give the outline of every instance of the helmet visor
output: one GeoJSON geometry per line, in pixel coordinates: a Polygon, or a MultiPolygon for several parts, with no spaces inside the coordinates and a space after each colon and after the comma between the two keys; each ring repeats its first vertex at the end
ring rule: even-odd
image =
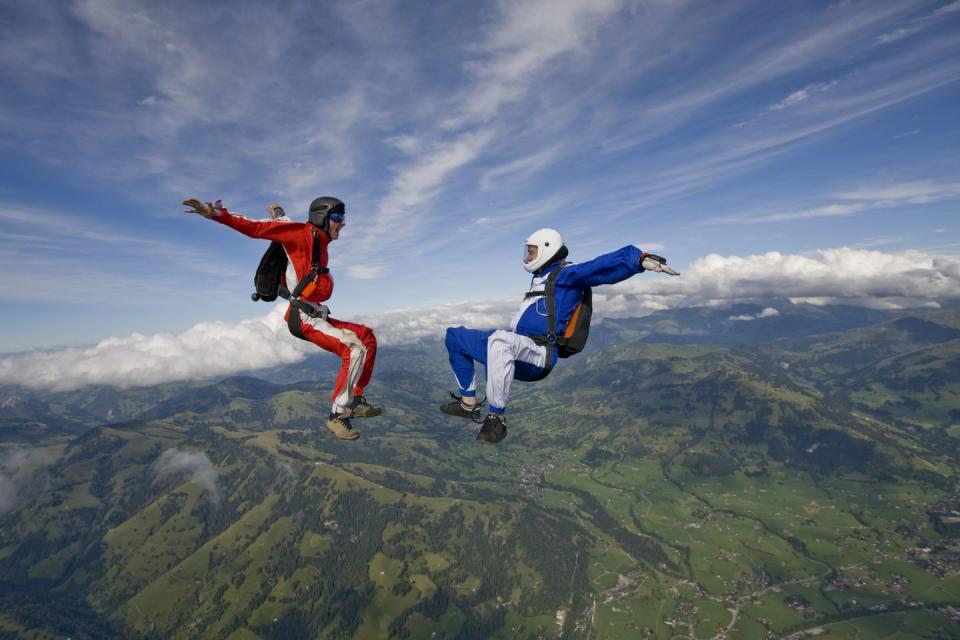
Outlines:
{"type": "Polygon", "coordinates": [[[538,245],[524,244],[523,249],[523,264],[529,264],[537,258],[539,250],[538,245]]]}
{"type": "Polygon", "coordinates": [[[335,223],[340,223],[344,222],[345,218],[345,214],[341,212],[333,213],[328,214],[328,220],[335,223]]]}

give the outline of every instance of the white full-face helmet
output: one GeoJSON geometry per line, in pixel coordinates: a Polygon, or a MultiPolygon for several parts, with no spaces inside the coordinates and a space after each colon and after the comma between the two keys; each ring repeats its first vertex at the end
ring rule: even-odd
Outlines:
{"type": "Polygon", "coordinates": [[[530,273],[534,273],[552,260],[564,246],[561,236],[558,231],[548,228],[542,228],[530,235],[525,241],[523,249],[523,268],[530,273]]]}

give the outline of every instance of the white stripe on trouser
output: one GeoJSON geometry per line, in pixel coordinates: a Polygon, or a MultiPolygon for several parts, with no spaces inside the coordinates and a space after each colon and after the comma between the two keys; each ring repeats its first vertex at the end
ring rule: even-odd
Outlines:
{"type": "MultiPolygon", "coordinates": [[[[475,372],[468,387],[463,391],[471,392],[475,392],[476,388],[476,375],[475,372]]],[[[458,388],[460,388],[460,381],[454,373],[454,380],[458,388]]]]}
{"type": "Polygon", "coordinates": [[[334,338],[350,348],[350,357],[344,389],[335,397],[331,410],[335,413],[340,413],[351,406],[353,402],[353,393],[362,371],[367,351],[366,348],[354,332],[336,327],[330,324],[324,319],[319,317],[314,318],[300,312],[302,322],[308,324],[316,330],[334,338]]]}
{"type": "Polygon", "coordinates": [[[515,361],[520,361],[543,367],[546,361],[546,348],[537,344],[529,337],[505,330],[497,330],[488,338],[487,349],[487,397],[491,407],[506,408],[511,384],[514,378],[515,361]]]}

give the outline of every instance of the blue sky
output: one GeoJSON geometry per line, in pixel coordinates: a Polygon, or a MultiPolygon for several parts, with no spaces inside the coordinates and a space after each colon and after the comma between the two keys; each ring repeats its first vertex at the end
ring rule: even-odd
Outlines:
{"type": "MultiPolygon", "coordinates": [[[[202,321],[236,323],[268,313],[269,307],[249,301],[252,274],[265,245],[182,211],[182,198],[222,199],[229,209],[259,218],[274,199],[300,220],[313,196],[334,194],[347,202],[348,226],[331,251],[336,290],[330,306],[338,317],[370,317],[399,309],[464,308],[525,290],[528,276],[519,266],[523,237],[543,225],[560,229],[576,261],[629,243],[664,254],[682,270],[715,253],[727,268],[756,268],[765,254],[802,257],[841,247],[860,252],[845,268],[870,270],[891,255],[948,266],[937,272],[956,295],[957,204],[960,199],[960,1],[720,2],[329,2],[161,3],[92,1],[3,4],[0,8],[0,165],[0,262],[5,276],[0,289],[0,352],[88,344],[113,336],[184,331],[202,321]]],[[[829,298],[831,291],[807,288],[799,294],[829,298]]],[[[896,295],[917,296],[920,281],[896,295]]]]}

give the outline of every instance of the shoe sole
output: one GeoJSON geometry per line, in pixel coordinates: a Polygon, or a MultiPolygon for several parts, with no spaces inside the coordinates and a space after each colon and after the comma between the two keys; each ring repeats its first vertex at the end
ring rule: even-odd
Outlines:
{"type": "Polygon", "coordinates": [[[351,414],[351,418],[362,418],[375,417],[381,415],[382,411],[379,409],[370,412],[362,413],[358,413],[354,412],[351,414]]]}
{"type": "Polygon", "coordinates": [[[460,418],[469,419],[471,420],[480,413],[479,410],[474,412],[468,413],[461,409],[447,409],[446,406],[441,406],[441,410],[444,414],[460,418]]]}
{"type": "Polygon", "coordinates": [[[477,436],[476,441],[482,444],[495,444],[500,442],[505,439],[507,434],[505,432],[504,435],[498,439],[488,438],[483,438],[479,435],[477,436]]]}

